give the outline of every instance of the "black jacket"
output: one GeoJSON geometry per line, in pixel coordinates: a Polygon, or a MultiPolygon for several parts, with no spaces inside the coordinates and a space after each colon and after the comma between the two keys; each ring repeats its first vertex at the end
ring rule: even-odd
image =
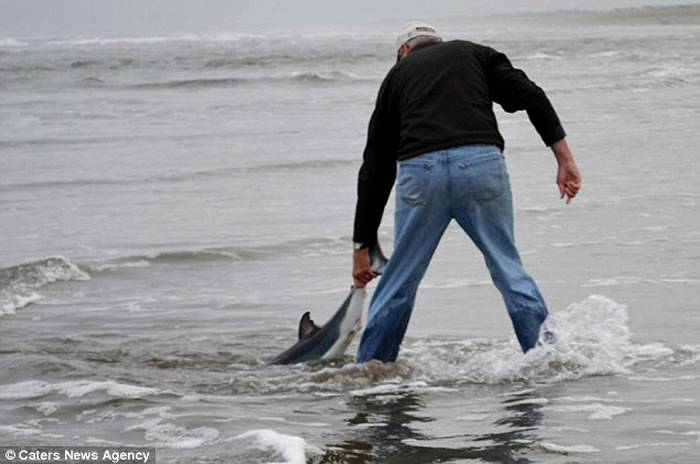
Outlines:
{"type": "Polygon", "coordinates": [[[513,67],[505,55],[489,47],[466,41],[450,41],[418,47],[407,57],[399,62],[389,71],[380,88],[374,111],[369,124],[368,138],[358,179],[358,196],[354,228],[354,241],[369,245],[376,243],[379,224],[396,175],[396,162],[432,151],[470,144],[493,144],[503,149],[504,145],[492,107],[492,101],[500,104],[507,113],[524,109],[546,145],[550,145],[566,136],[553,108],[545,93],[520,70],[513,67]]]}

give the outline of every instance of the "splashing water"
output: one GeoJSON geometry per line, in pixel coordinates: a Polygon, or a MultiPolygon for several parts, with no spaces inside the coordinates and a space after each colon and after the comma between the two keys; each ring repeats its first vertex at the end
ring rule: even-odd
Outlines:
{"type": "Polygon", "coordinates": [[[457,340],[451,341],[422,339],[405,343],[396,363],[371,362],[358,365],[351,356],[338,360],[314,364],[291,366],[264,366],[256,365],[240,366],[243,372],[239,372],[228,386],[239,393],[259,392],[274,393],[296,392],[331,395],[349,391],[358,392],[373,392],[377,388],[421,390],[440,388],[453,388],[468,384],[549,384],[594,376],[628,374],[640,363],[668,358],[675,354],[674,350],[660,343],[640,344],[632,341],[626,306],[600,295],[592,295],[579,303],[575,303],[549,317],[547,325],[557,336],[552,344],[543,344],[523,355],[515,340],[457,340]]]}
{"type": "Polygon", "coordinates": [[[58,256],[34,262],[0,269],[0,316],[7,314],[14,314],[17,309],[23,308],[30,304],[40,300],[42,296],[33,290],[41,288],[49,284],[60,281],[79,280],[89,280],[89,276],[66,258],[58,256]]]}

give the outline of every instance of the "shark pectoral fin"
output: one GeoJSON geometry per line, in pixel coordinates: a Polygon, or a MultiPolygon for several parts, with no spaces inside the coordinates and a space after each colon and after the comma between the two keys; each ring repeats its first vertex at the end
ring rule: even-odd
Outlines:
{"type": "Polygon", "coordinates": [[[307,311],[302,317],[299,324],[298,335],[300,340],[304,338],[309,337],[316,333],[320,328],[316,326],[314,322],[310,317],[310,312],[307,311]]]}

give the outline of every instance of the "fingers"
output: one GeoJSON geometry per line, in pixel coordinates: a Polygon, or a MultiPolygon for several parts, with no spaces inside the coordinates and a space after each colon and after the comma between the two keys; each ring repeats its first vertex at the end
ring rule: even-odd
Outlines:
{"type": "Polygon", "coordinates": [[[352,277],[356,288],[364,288],[368,282],[378,275],[372,271],[368,248],[353,251],[353,260],[352,277]]]}
{"type": "Polygon", "coordinates": [[[353,280],[356,288],[363,288],[372,280],[378,275],[370,270],[360,270],[362,271],[353,272],[353,280]]]}
{"type": "Polygon", "coordinates": [[[563,189],[564,193],[562,197],[566,196],[566,204],[569,204],[571,201],[577,194],[580,188],[580,182],[575,182],[569,181],[571,182],[567,182],[563,189]]]}

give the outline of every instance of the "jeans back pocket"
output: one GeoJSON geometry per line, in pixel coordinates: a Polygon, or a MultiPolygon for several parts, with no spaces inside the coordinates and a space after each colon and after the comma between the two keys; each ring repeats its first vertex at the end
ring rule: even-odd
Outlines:
{"type": "Polygon", "coordinates": [[[399,163],[399,169],[397,185],[397,196],[405,203],[412,206],[421,206],[427,204],[431,178],[432,169],[431,165],[423,162],[410,162],[405,162],[399,163]]]}
{"type": "Polygon", "coordinates": [[[498,198],[508,191],[509,183],[509,179],[505,163],[501,155],[497,155],[474,164],[466,163],[462,163],[458,166],[462,172],[462,175],[466,177],[468,186],[466,193],[468,196],[477,201],[490,201],[498,198]]]}

